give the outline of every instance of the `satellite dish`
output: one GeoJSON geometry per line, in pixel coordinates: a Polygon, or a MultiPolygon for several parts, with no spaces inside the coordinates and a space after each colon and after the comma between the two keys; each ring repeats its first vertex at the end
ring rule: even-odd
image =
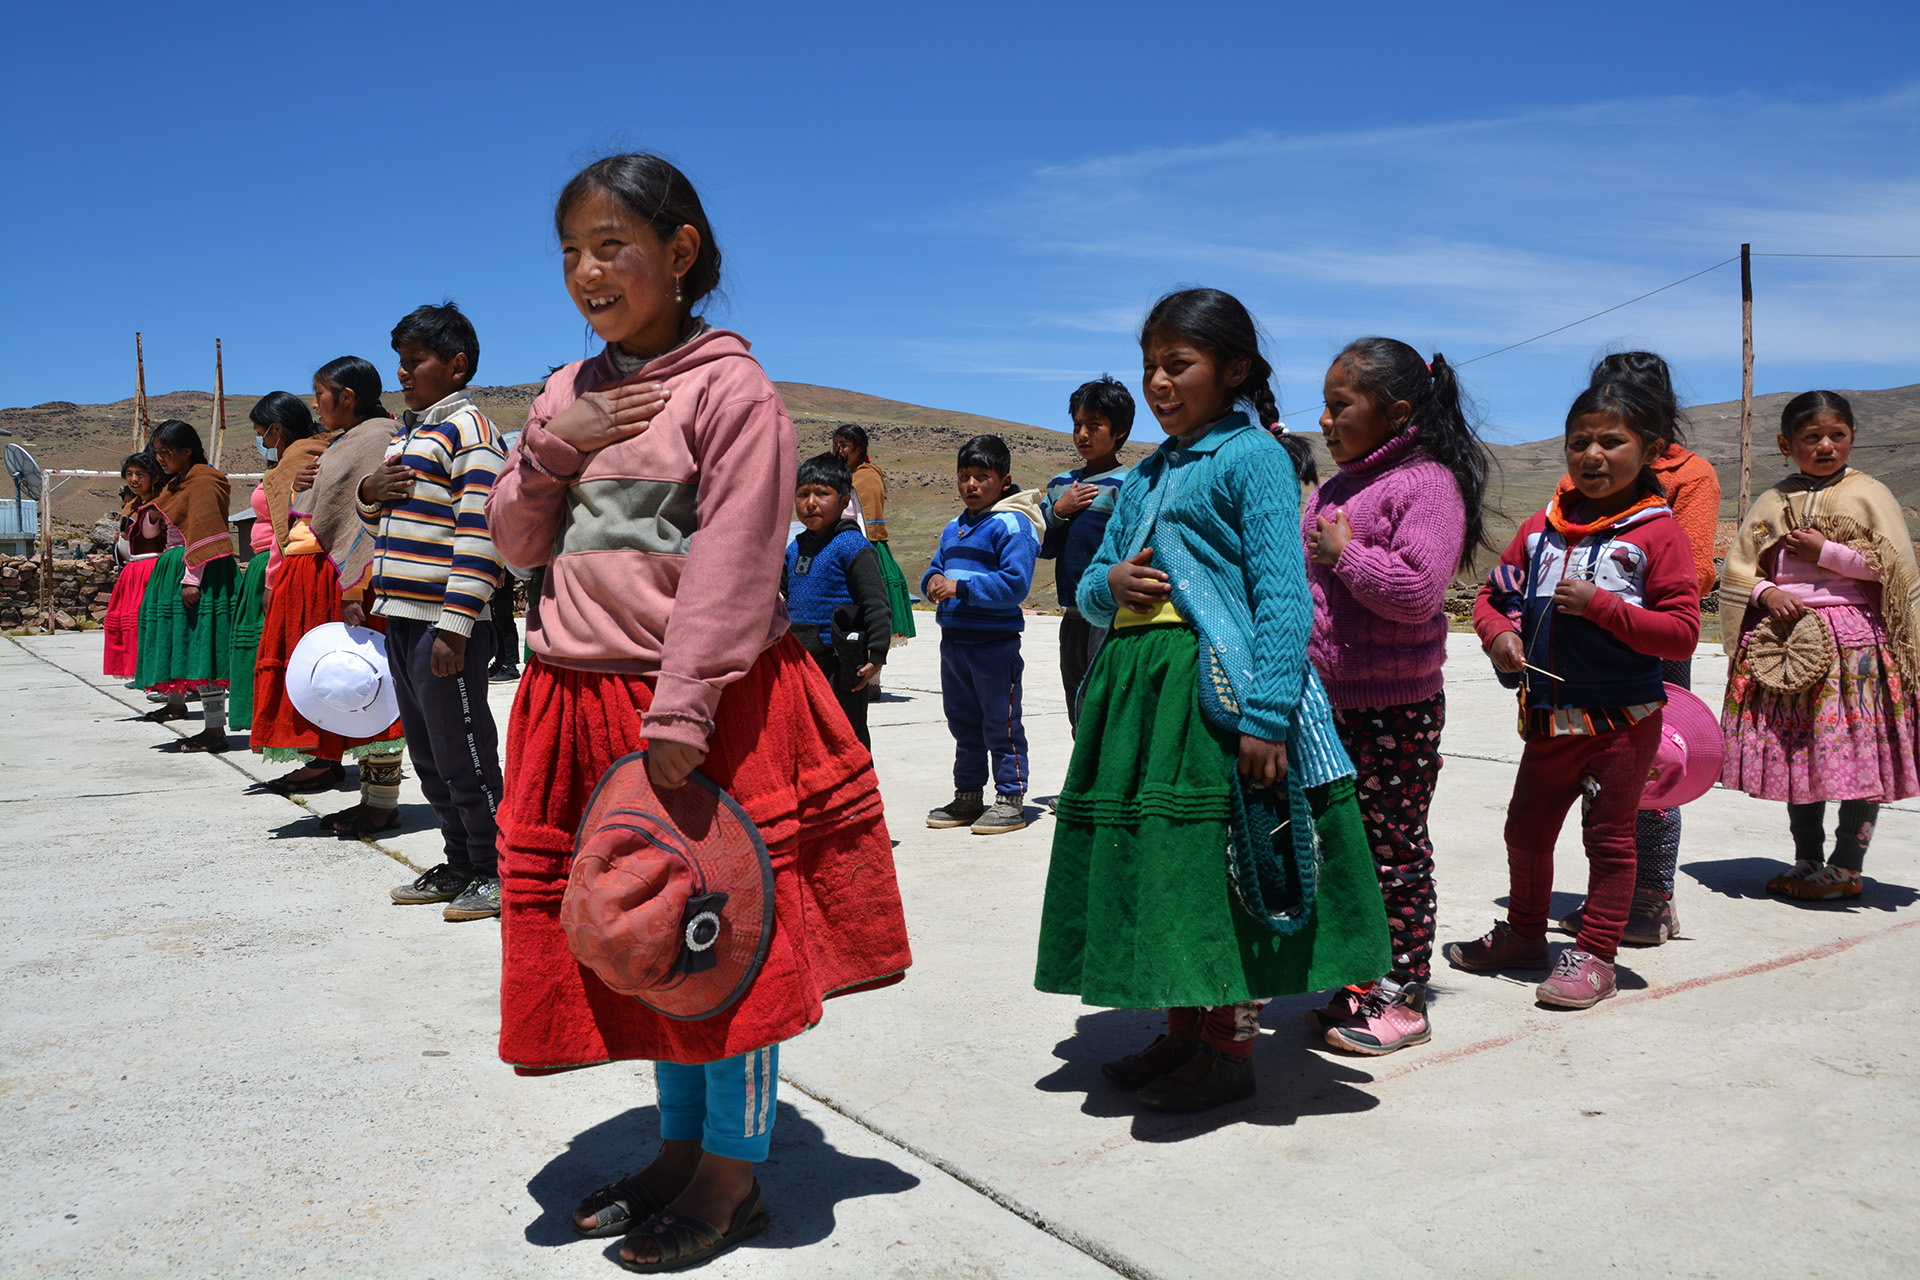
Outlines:
{"type": "Polygon", "coordinates": [[[24,447],[16,443],[9,443],[5,449],[5,467],[14,484],[17,502],[23,497],[38,499],[42,497],[43,475],[41,468],[24,447]]]}

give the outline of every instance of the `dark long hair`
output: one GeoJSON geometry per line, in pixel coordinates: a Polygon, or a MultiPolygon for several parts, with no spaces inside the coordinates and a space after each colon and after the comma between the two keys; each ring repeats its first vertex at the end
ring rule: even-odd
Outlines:
{"type": "Polygon", "coordinates": [[[278,427],[287,441],[309,437],[315,432],[315,422],[306,403],[291,393],[276,390],[261,398],[249,412],[249,420],[261,427],[278,427]]]}
{"type": "Polygon", "coordinates": [[[865,429],[854,423],[843,423],[837,427],[832,436],[833,441],[847,441],[855,446],[862,460],[867,459],[869,454],[869,436],[865,429]]]}
{"type": "Polygon", "coordinates": [[[1840,418],[1857,437],[1857,429],[1850,403],[1841,393],[1828,390],[1814,390],[1797,395],[1783,407],[1780,433],[1791,440],[1794,432],[1807,421],[1821,412],[1831,412],[1840,418]]]}
{"type": "Polygon", "coordinates": [[[137,469],[146,473],[155,489],[165,484],[169,477],[159,465],[150,447],[129,455],[123,461],[120,473],[123,481],[128,470],[137,469]]]}
{"type": "Polygon", "coordinates": [[[1154,304],[1139,330],[1142,349],[1154,332],[1177,333],[1213,354],[1223,365],[1243,357],[1249,360],[1250,372],[1237,391],[1235,403],[1246,401],[1253,409],[1257,420],[1285,447],[1303,484],[1317,483],[1317,468],[1309,443],[1284,431],[1280,424],[1278,401],[1272,386],[1273,368],[1260,351],[1260,334],[1248,309],[1234,296],[1212,288],[1194,288],[1167,293],[1154,304]]]}
{"type": "Polygon", "coordinates": [[[356,425],[374,417],[392,417],[380,401],[383,391],[381,376],[377,368],[365,359],[354,356],[342,356],[323,365],[314,375],[315,381],[326,383],[337,391],[350,390],[355,395],[356,425]]]}
{"type": "Polygon", "coordinates": [[[1612,380],[1623,380],[1637,383],[1652,396],[1662,402],[1668,425],[1667,439],[1672,443],[1685,446],[1685,431],[1689,424],[1675,392],[1669,367],[1661,356],[1648,351],[1629,351],[1610,354],[1597,363],[1590,376],[1590,387],[1612,380]]]}
{"type": "Polygon", "coordinates": [[[196,429],[190,424],[177,419],[168,419],[157,425],[153,431],[148,452],[152,452],[154,446],[161,445],[190,455],[190,465],[208,465],[208,460],[201,437],[196,429]]]}
{"type": "Polygon", "coordinates": [[[1494,460],[1468,413],[1467,401],[1452,366],[1437,352],[1426,362],[1410,344],[1382,337],[1366,337],[1348,343],[1333,363],[1344,368],[1358,390],[1385,416],[1395,402],[1404,401],[1412,407],[1409,423],[1418,427],[1413,446],[1452,472],[1465,506],[1465,532],[1459,568],[1469,568],[1478,550],[1498,551],[1485,529],[1485,495],[1494,460]]]}
{"type": "Polygon", "coordinates": [[[652,154],[636,153],[603,157],[579,172],[565,185],[556,201],[554,223],[557,236],[565,237],[565,219],[577,203],[591,192],[601,192],[665,242],[683,226],[691,226],[698,232],[700,241],[695,260],[681,280],[683,315],[690,313],[694,304],[718,290],[721,276],[721,252],[698,194],[688,178],[670,162],[652,154]]]}
{"type": "MultiPolygon", "coordinates": [[[[1664,398],[1643,382],[1627,378],[1614,378],[1594,384],[1576,398],[1566,416],[1566,429],[1570,431],[1576,419],[1589,415],[1610,416],[1636,435],[1655,457],[1672,438],[1667,434],[1673,426],[1670,397],[1664,398]]],[[[1643,466],[1636,478],[1636,486],[1642,492],[1665,497],[1667,493],[1649,466],[1643,466]]]]}

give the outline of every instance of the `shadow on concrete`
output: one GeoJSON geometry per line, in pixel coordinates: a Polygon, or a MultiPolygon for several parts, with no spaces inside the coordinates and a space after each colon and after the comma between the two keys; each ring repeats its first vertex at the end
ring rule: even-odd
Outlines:
{"type": "Polygon", "coordinates": [[[1235,1124],[1288,1126],[1305,1116],[1353,1114],[1377,1107],[1379,1100],[1353,1086],[1372,1083],[1370,1074],[1310,1049],[1311,1035],[1295,1021],[1256,1039],[1254,1054],[1260,1092],[1249,1100],[1193,1115],[1156,1112],[1142,1107],[1131,1092],[1111,1085],[1100,1073],[1099,1065],[1142,1049],[1166,1028],[1165,1013],[1157,1010],[1104,1010],[1080,1016],[1074,1035],[1056,1045],[1054,1053],[1064,1064],[1035,1083],[1042,1092],[1088,1094],[1081,1113],[1104,1118],[1134,1116],[1131,1137],[1141,1142],[1177,1142],[1235,1124]]]}
{"type": "MultiPolygon", "coordinates": [[[[322,824],[324,819],[353,808],[358,801],[358,789],[354,788],[337,793],[325,792],[308,796],[308,810],[272,830],[271,838],[277,840],[326,838],[357,841],[359,837],[341,835],[322,824]]],[[[398,808],[401,818],[400,825],[371,834],[375,841],[405,836],[416,832],[439,829],[438,817],[429,803],[403,803],[398,808]]]]}
{"type": "MultiPolygon", "coordinates": [[[[1551,893],[1548,914],[1550,931],[1559,930],[1559,921],[1584,904],[1586,895],[1556,891],[1551,893]]],[[[1502,895],[1493,901],[1504,911],[1510,907],[1510,897],[1502,895]]]]}
{"type": "MultiPolygon", "coordinates": [[[[846,1155],[831,1145],[820,1128],[788,1104],[780,1103],[769,1159],[756,1169],[773,1222],[765,1232],[742,1249],[794,1248],[815,1243],[833,1234],[838,1202],[867,1196],[900,1194],[919,1186],[920,1179],[887,1160],[846,1155]]],[[[525,1239],[535,1246],[552,1247],[581,1241],[571,1225],[571,1214],[585,1195],[646,1165],[659,1143],[658,1107],[637,1107],[582,1132],[527,1183],[528,1193],[543,1212],[525,1228],[525,1239]]],[[[619,1237],[601,1241],[610,1260],[618,1257],[619,1237]]]]}
{"type": "Polygon", "coordinates": [[[1766,892],[1765,883],[1768,878],[1786,869],[1790,864],[1777,858],[1745,857],[1683,864],[1680,869],[1705,888],[1728,898],[1769,900],[1800,909],[1848,913],[1859,910],[1896,911],[1920,901],[1920,892],[1913,887],[1885,882],[1866,874],[1861,897],[1850,900],[1812,901],[1781,896],[1777,898],[1766,892]]]}

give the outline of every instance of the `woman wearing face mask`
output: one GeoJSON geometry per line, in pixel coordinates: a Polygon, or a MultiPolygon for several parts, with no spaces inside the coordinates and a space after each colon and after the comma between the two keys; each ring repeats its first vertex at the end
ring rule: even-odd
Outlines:
{"type": "MultiPolygon", "coordinates": [[[[280,392],[282,413],[271,427],[254,418],[262,449],[275,449],[278,460],[262,485],[265,522],[270,523],[274,543],[267,571],[268,603],[254,676],[257,711],[250,747],[268,760],[299,760],[303,767],[263,785],[267,790],[286,795],[329,791],[344,778],[344,755],[380,756],[379,768],[389,764],[401,738],[397,723],[375,739],[346,739],[315,726],[294,707],[286,691],[286,667],[293,650],[308,631],[332,621],[367,626],[364,617],[345,617],[342,586],[317,527],[325,523],[315,503],[321,462],[336,440],[369,417],[382,416],[378,370],[358,357],[342,357],[319,370],[314,381],[317,428],[298,399],[280,392]],[[298,430],[298,418],[306,417],[308,430],[298,430]]],[[[379,805],[377,830],[398,824],[394,804],[379,805]]],[[[339,830],[336,820],[359,816],[369,805],[364,804],[321,821],[339,830]]],[[[363,791],[370,767],[362,760],[363,791]]]]}
{"type": "Polygon", "coordinates": [[[274,391],[257,402],[250,411],[257,449],[269,475],[252,491],[249,504],[255,518],[250,533],[251,556],[240,575],[233,626],[231,670],[235,673],[229,704],[229,726],[237,730],[251,727],[254,704],[254,672],[266,608],[271,594],[271,571],[278,567],[280,546],[269,500],[269,485],[280,487],[298,468],[282,471],[279,466],[283,451],[295,442],[313,435],[312,415],[298,398],[284,391],[274,391]]]}

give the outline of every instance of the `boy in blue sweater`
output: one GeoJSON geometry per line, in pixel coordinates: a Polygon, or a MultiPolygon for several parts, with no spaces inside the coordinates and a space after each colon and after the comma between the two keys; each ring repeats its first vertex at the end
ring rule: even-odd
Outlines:
{"type": "Polygon", "coordinates": [[[1106,631],[1088,622],[1074,605],[1080,577],[1099,547],[1128,469],[1118,459],[1118,450],[1128,439],[1135,412],[1134,401],[1125,386],[1107,374],[1076,389],[1068,400],[1075,446],[1086,465],[1060,473],[1048,484],[1042,504],[1044,531],[1039,557],[1058,560],[1056,571],[1057,596],[1065,614],[1060,631],[1060,665],[1071,725],[1077,729],[1080,689],[1106,631]]]}
{"type": "Polygon", "coordinates": [[[787,601],[791,630],[822,669],[860,742],[870,748],[867,689],[886,661],[892,633],[891,606],[876,553],[857,523],[845,515],[852,489],[851,473],[842,457],[827,452],[809,459],[798,467],[795,512],[804,529],[787,547],[781,587],[787,601]]]}
{"type": "Polygon", "coordinates": [[[942,700],[956,748],[954,800],[927,815],[929,828],[970,827],[975,834],[990,835],[1022,830],[1028,772],[1027,743],[1021,716],[1023,603],[1030,590],[1040,539],[1039,495],[1023,493],[1011,480],[1009,448],[998,436],[982,435],[969,440],[959,451],[957,485],[965,511],[948,524],[920,588],[925,598],[937,605],[936,621],[941,628],[942,700]],[[996,801],[990,809],[982,803],[990,756],[996,801]]]}

